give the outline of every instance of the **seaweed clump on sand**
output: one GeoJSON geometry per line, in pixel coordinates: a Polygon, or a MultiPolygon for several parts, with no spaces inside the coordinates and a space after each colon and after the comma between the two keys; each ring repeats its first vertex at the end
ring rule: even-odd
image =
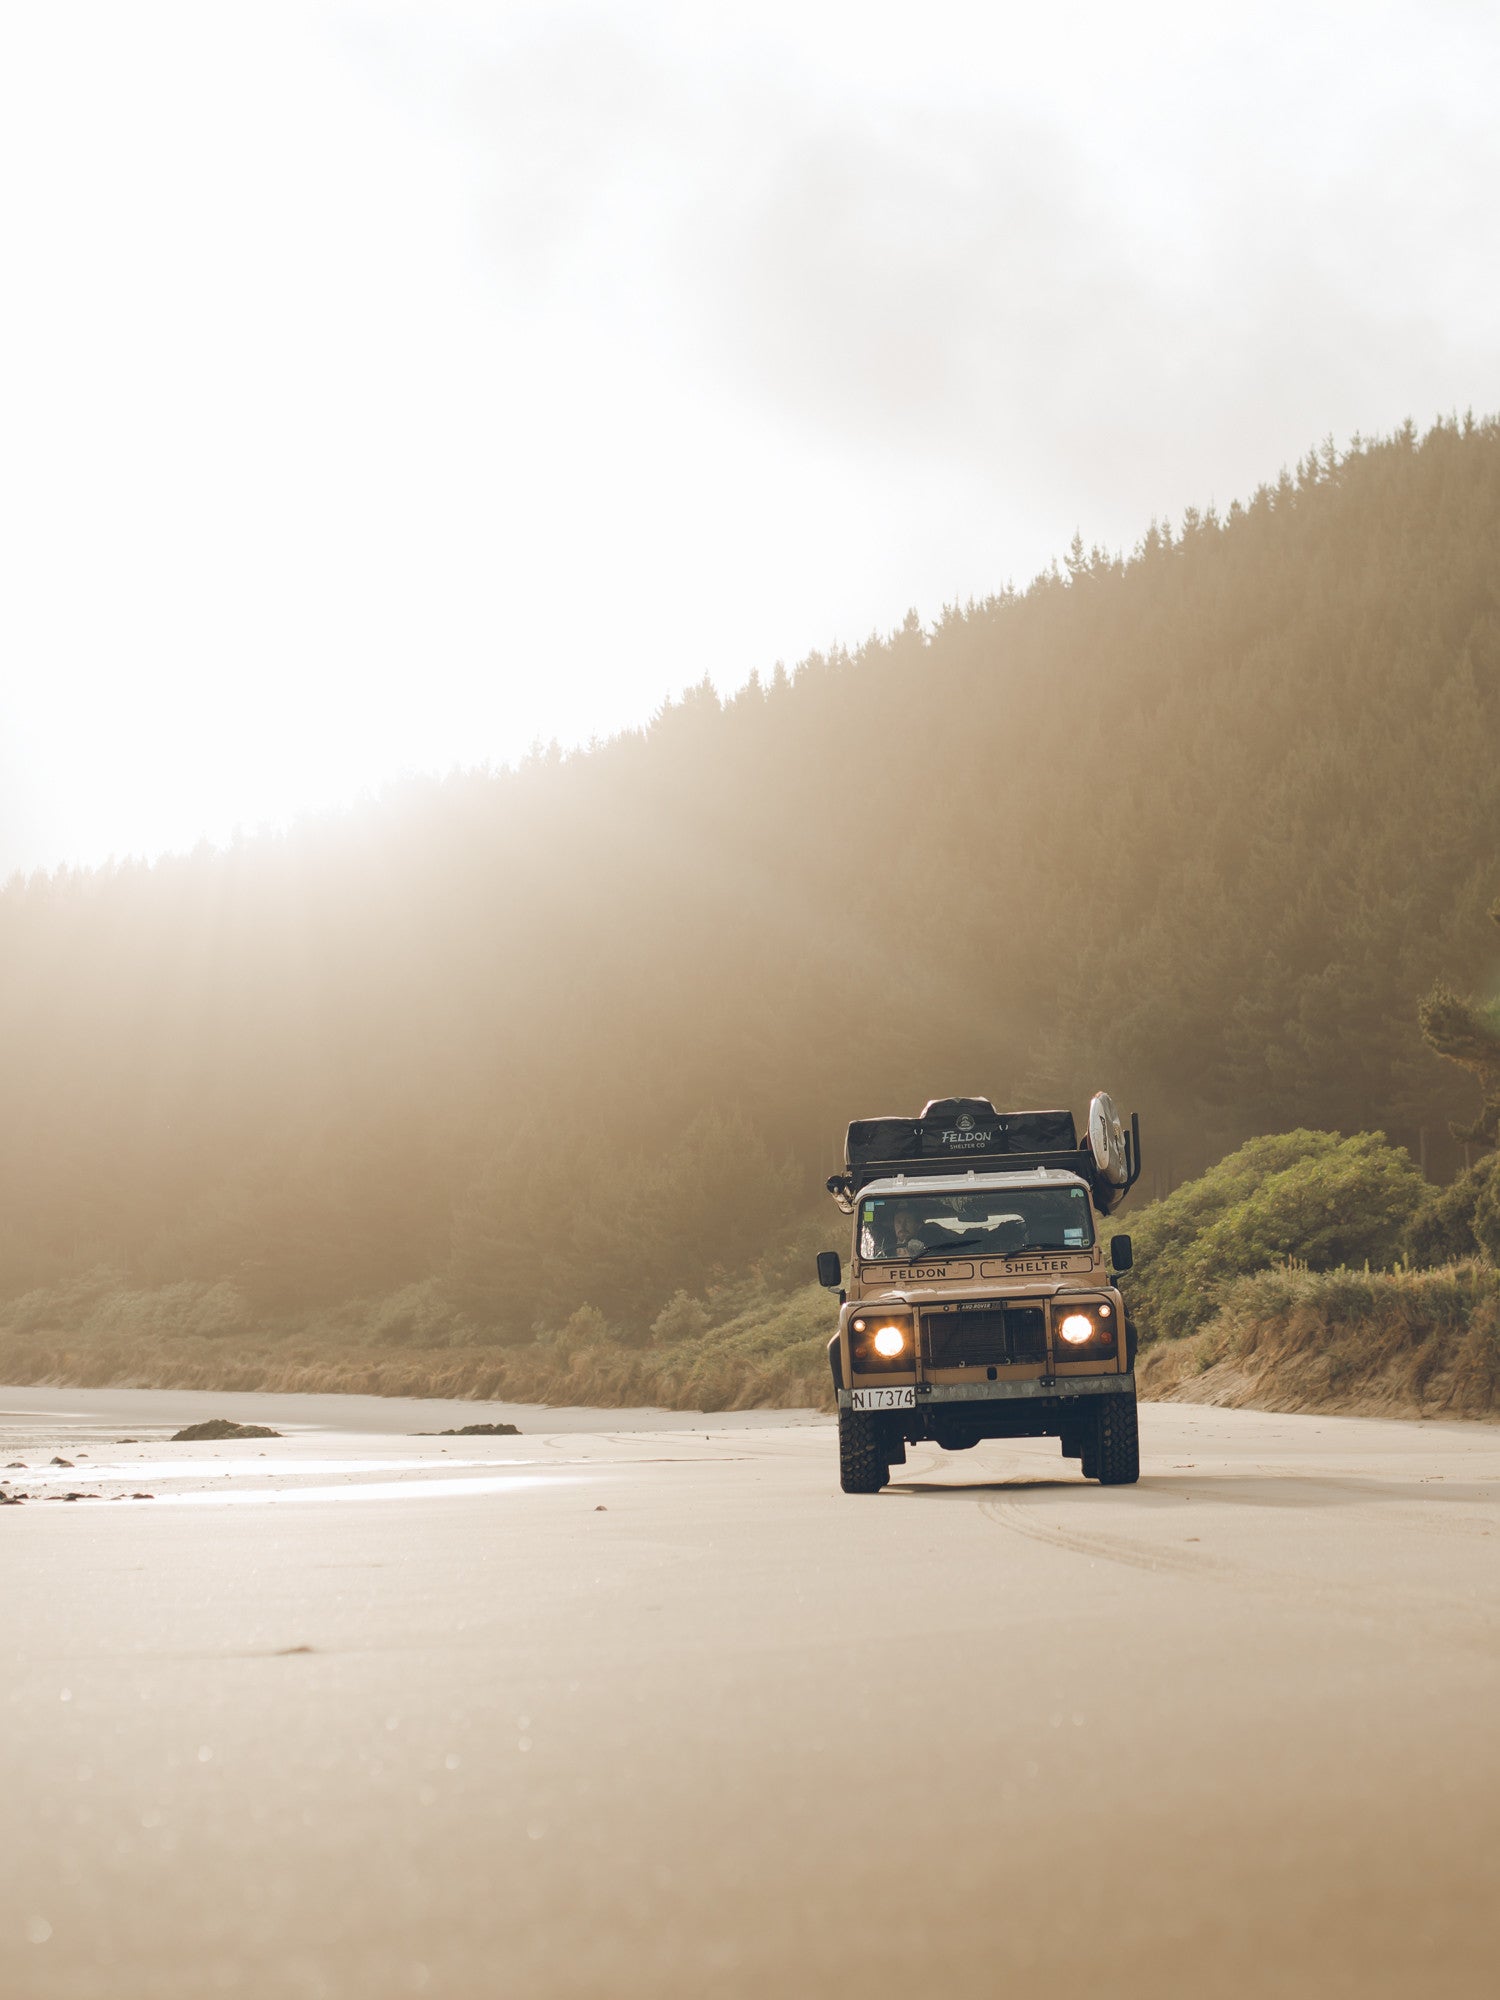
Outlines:
{"type": "Polygon", "coordinates": [[[490,1422],[469,1425],[457,1428],[447,1429],[427,1435],[462,1437],[471,1436],[513,1436],[521,1434],[517,1425],[501,1422],[490,1422]]]}
{"type": "Polygon", "coordinates": [[[214,1419],[189,1426],[173,1434],[171,1442],[277,1438],[282,1434],[268,1427],[241,1424],[225,1419],[214,1419]]]}

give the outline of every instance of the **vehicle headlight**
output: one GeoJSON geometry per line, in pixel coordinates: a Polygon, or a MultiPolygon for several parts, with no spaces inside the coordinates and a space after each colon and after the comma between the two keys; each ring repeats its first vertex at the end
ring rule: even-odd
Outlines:
{"type": "Polygon", "coordinates": [[[911,1319],[898,1313],[862,1312],[851,1318],[849,1325],[852,1366],[856,1371],[908,1367],[912,1365],[913,1333],[911,1319]]]}
{"type": "Polygon", "coordinates": [[[1116,1353],[1116,1315],[1110,1302],[1092,1300],[1068,1307],[1060,1300],[1054,1304],[1054,1330],[1059,1346],[1078,1352],[1087,1347],[1090,1351],[1089,1358],[1104,1358],[1116,1353]]]}

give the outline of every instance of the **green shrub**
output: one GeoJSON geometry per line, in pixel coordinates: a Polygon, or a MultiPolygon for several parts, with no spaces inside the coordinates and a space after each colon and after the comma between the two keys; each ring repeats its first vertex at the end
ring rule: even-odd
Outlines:
{"type": "Polygon", "coordinates": [[[1142,1212],[1132,1230],[1138,1262],[1128,1284],[1143,1338],[1184,1336],[1212,1318],[1232,1279],[1296,1259],[1317,1272],[1347,1265],[1392,1263],[1399,1256],[1404,1232],[1422,1205],[1426,1185],[1406,1153],[1375,1132],[1346,1138],[1330,1133],[1301,1131],[1252,1140],[1203,1176],[1142,1212]]]}
{"type": "Polygon", "coordinates": [[[1492,1262],[1500,1264],[1500,1155],[1492,1155],[1487,1163],[1489,1171],[1477,1197],[1471,1226],[1478,1246],[1492,1262]]]}
{"type": "Polygon", "coordinates": [[[122,1273],[103,1265],[48,1287],[33,1289],[0,1304],[0,1326],[17,1334],[70,1328],[88,1317],[100,1302],[116,1293],[126,1282],[122,1273]]]}
{"type": "Polygon", "coordinates": [[[1474,1256],[1481,1247],[1493,1259],[1500,1261],[1500,1155],[1489,1155],[1445,1187],[1432,1189],[1404,1232],[1404,1252],[1409,1261],[1426,1268],[1474,1256]]]}
{"type": "Polygon", "coordinates": [[[566,1354],[574,1354],[609,1343],[615,1335],[604,1314],[591,1304],[585,1303],[577,1308],[553,1337],[553,1344],[566,1354]]]}
{"type": "Polygon", "coordinates": [[[374,1303],[366,1323],[369,1337],[380,1345],[437,1348],[464,1343],[471,1330],[461,1313],[457,1311],[439,1280],[429,1279],[407,1286],[374,1303]]]}
{"type": "Polygon", "coordinates": [[[705,1333],[711,1324],[711,1316],[702,1301],[679,1289],[658,1315],[650,1328],[653,1342],[667,1344],[693,1339],[705,1333]]]}

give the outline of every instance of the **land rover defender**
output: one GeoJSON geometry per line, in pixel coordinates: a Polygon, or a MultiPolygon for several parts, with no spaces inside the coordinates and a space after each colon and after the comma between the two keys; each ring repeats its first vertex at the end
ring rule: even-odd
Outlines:
{"type": "Polygon", "coordinates": [[[1057,1436],[1064,1456],[1081,1459],[1083,1474],[1109,1486],[1139,1478],[1134,1327],[1115,1277],[1131,1265],[1130,1238],[1116,1234],[1106,1250],[1100,1225],[1140,1176],[1139,1119],[1126,1131],[1107,1094],[1093,1098],[1082,1143],[1071,1111],[1000,1112],[985,1098],[930,1101],[918,1118],[861,1120],[848,1126],[844,1172],[829,1178],[828,1191],[854,1224],[848,1275],[837,1251],[818,1256],[818,1280],[840,1294],[839,1322],[828,1351],[837,1396],[841,1483],[847,1493],[877,1493],[913,1442],[926,1439],[956,1451],[996,1437],[1057,1436]]]}

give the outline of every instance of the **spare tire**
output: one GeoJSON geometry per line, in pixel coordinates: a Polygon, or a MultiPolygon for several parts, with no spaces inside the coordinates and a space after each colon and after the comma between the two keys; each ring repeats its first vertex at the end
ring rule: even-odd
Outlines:
{"type": "Polygon", "coordinates": [[[1128,1179],[1124,1127],[1109,1093],[1097,1092],[1090,1102],[1087,1125],[1089,1147],[1099,1174],[1113,1186],[1122,1188],[1128,1179]]]}

